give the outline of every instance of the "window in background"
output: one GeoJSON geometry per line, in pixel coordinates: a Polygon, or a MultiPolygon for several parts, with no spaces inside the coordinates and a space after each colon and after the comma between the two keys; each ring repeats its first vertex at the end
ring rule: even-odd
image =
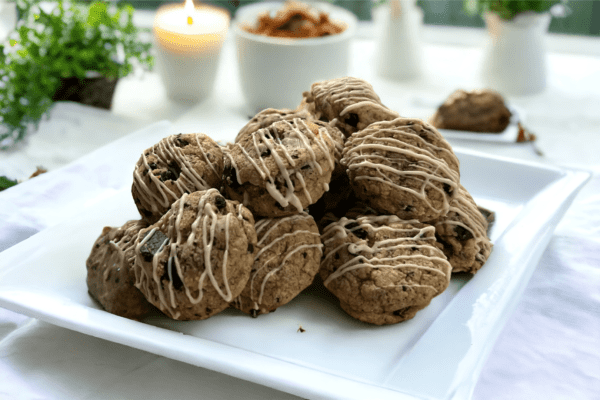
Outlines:
{"type": "MultiPolygon", "coordinates": [[[[569,0],[568,5],[572,12],[567,18],[553,18],[549,28],[550,32],[583,35],[600,36],[600,0],[569,0]]],[[[417,4],[424,10],[424,24],[475,27],[484,27],[481,17],[468,15],[464,10],[462,0],[418,0],[417,4]]],[[[371,7],[379,1],[367,0],[336,0],[332,3],[350,10],[356,14],[360,20],[371,20],[371,7]]],[[[205,0],[204,3],[218,5],[227,9],[234,15],[236,9],[244,5],[256,2],[258,0],[205,0]]],[[[183,3],[184,0],[129,0],[128,2],[141,9],[155,9],[159,6],[166,3],[183,3]]]]}

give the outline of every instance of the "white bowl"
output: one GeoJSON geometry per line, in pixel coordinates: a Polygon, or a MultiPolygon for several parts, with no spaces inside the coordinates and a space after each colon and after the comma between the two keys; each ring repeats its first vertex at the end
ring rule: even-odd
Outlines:
{"type": "Polygon", "coordinates": [[[353,13],[342,8],[326,3],[311,3],[312,6],[329,14],[331,19],[346,26],[345,30],[339,34],[316,38],[291,39],[271,37],[250,33],[240,26],[249,25],[254,26],[259,15],[265,12],[275,12],[283,7],[283,2],[262,2],[242,7],[238,10],[233,25],[237,52],[238,68],[242,90],[249,112],[254,113],[267,108],[295,108],[300,104],[303,92],[309,90],[313,82],[347,76],[350,59],[350,43],[356,30],[357,18],[353,13]]]}

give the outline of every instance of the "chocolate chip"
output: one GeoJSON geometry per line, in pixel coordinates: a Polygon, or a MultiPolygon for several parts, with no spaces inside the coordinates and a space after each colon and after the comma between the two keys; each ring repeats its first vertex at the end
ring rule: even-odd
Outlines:
{"type": "Polygon", "coordinates": [[[115,280],[115,283],[119,283],[120,281],[119,277],[118,276],[115,280]]]}
{"type": "Polygon", "coordinates": [[[346,124],[356,128],[359,122],[359,118],[357,114],[353,113],[350,113],[348,117],[344,121],[346,124]]]}
{"type": "Polygon", "coordinates": [[[238,181],[237,178],[237,172],[235,168],[231,166],[224,172],[226,172],[226,176],[228,185],[233,189],[237,189],[241,186],[238,181]]]}
{"type": "Polygon", "coordinates": [[[170,170],[166,170],[166,171],[161,172],[160,176],[160,180],[163,182],[168,181],[166,180],[171,180],[173,181],[177,179],[177,178],[174,173],[170,170]]]}
{"type": "Polygon", "coordinates": [[[407,212],[411,212],[413,208],[414,207],[410,205],[406,205],[408,206],[405,206],[403,210],[407,212]]]}
{"type": "Polygon", "coordinates": [[[176,140],[178,147],[184,147],[188,145],[190,143],[185,140],[181,138],[182,133],[181,135],[181,133],[177,135],[176,140]]]}
{"type": "Polygon", "coordinates": [[[308,164],[301,167],[302,170],[306,170],[310,168],[310,165],[308,164]]]}
{"type": "MultiPolygon", "coordinates": [[[[177,271],[177,269],[175,265],[175,261],[173,257],[171,257],[171,271],[172,283],[175,290],[179,290],[183,287],[183,283],[177,271]]],[[[168,269],[168,264],[166,261],[163,266],[164,268],[164,272],[162,276],[161,275],[161,280],[171,281],[169,280],[171,280],[169,276],[168,269]]]]}
{"type": "Polygon", "coordinates": [[[271,136],[267,133],[264,134],[265,138],[270,139],[271,139],[271,136]]]}
{"type": "Polygon", "coordinates": [[[351,230],[359,226],[360,225],[356,222],[352,222],[352,223],[345,225],[345,228],[349,230],[351,230]]]}
{"type": "Polygon", "coordinates": [[[155,230],[150,238],[142,245],[140,249],[140,253],[146,262],[151,262],[154,256],[159,250],[162,244],[167,240],[167,236],[163,234],[160,230],[155,230]]]}
{"type": "Polygon", "coordinates": [[[473,238],[474,237],[471,231],[459,225],[456,225],[454,229],[454,230],[457,235],[458,240],[463,241],[465,241],[473,238]]]}
{"type": "Polygon", "coordinates": [[[402,285],[402,291],[407,291],[408,289],[408,287],[404,285],[402,285]]]}
{"type": "Polygon", "coordinates": [[[220,209],[224,208],[226,206],[226,202],[225,198],[221,196],[217,196],[215,199],[215,205],[220,209]]]}
{"type": "Polygon", "coordinates": [[[336,259],[339,259],[340,257],[339,253],[336,252],[334,255],[335,260],[336,259]]]}
{"type": "Polygon", "coordinates": [[[411,247],[412,252],[413,251],[417,251],[419,249],[416,247],[411,247]]]}
{"type": "Polygon", "coordinates": [[[443,185],[443,189],[447,194],[451,194],[452,192],[452,188],[449,184],[445,183],[443,185]]]}
{"type": "Polygon", "coordinates": [[[206,314],[210,314],[212,313],[212,309],[208,307],[206,307],[205,310],[206,314]]]}
{"type": "Polygon", "coordinates": [[[304,259],[305,258],[307,257],[307,252],[303,252],[302,254],[304,259]]]}
{"type": "Polygon", "coordinates": [[[155,162],[150,162],[148,165],[151,170],[153,170],[159,167],[158,166],[155,162]]]}
{"type": "Polygon", "coordinates": [[[262,152],[261,153],[261,157],[267,157],[271,155],[271,150],[268,148],[262,152]]]}
{"type": "Polygon", "coordinates": [[[249,253],[253,253],[254,251],[254,247],[252,243],[249,243],[247,247],[247,252],[249,253]]]}
{"type": "Polygon", "coordinates": [[[394,311],[393,314],[395,316],[401,317],[402,318],[404,317],[406,312],[408,311],[410,307],[406,307],[394,311]]]}

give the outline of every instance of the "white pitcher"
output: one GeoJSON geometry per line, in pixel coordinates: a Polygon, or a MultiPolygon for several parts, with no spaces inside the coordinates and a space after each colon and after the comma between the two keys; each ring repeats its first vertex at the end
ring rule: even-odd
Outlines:
{"type": "Polygon", "coordinates": [[[545,89],[547,82],[547,65],[546,58],[545,37],[551,18],[551,13],[538,14],[531,11],[517,15],[512,21],[505,21],[493,13],[486,13],[485,18],[489,34],[488,42],[484,54],[482,69],[482,79],[485,86],[508,95],[529,95],[539,93],[545,89]]]}
{"type": "Polygon", "coordinates": [[[373,12],[373,18],[377,31],[376,62],[377,73],[384,77],[401,80],[416,78],[422,74],[422,46],[420,36],[423,18],[423,11],[415,4],[417,0],[391,0],[388,5],[379,6],[373,12]]]}

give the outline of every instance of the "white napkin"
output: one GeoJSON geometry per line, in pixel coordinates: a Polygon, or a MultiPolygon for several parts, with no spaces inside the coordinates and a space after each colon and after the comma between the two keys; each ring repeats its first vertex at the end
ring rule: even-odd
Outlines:
{"type": "Polygon", "coordinates": [[[171,123],[162,121],[121,138],[65,166],[14,186],[0,193],[0,252],[36,233],[69,217],[73,210],[79,210],[82,205],[86,207],[101,199],[97,197],[108,189],[117,190],[131,184],[134,166],[143,151],[156,143],[162,138],[175,133],[171,123]]]}

